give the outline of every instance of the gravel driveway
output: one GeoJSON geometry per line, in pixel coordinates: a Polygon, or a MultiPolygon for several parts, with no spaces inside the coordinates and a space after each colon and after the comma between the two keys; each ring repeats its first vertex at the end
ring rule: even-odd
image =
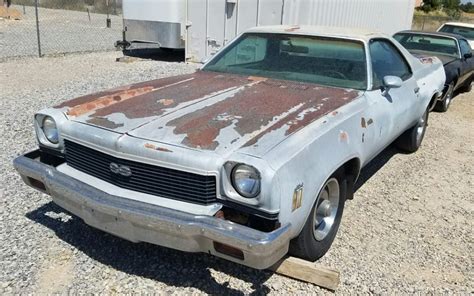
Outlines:
{"type": "MultiPolygon", "coordinates": [[[[32,126],[32,116],[37,110],[80,95],[128,83],[194,71],[195,66],[178,63],[151,61],[139,61],[131,63],[116,63],[118,52],[107,52],[52,58],[26,59],[0,63],[0,103],[2,138],[0,149],[2,167],[0,197],[0,294],[35,293],[108,293],[221,294],[239,295],[243,294],[332,293],[314,286],[267,272],[254,270],[203,254],[189,254],[147,244],[134,244],[94,229],[65,213],[46,196],[23,185],[11,164],[14,157],[36,146],[32,126]]],[[[354,200],[347,203],[340,231],[332,248],[319,263],[341,271],[341,284],[336,294],[362,293],[389,294],[409,293],[472,294],[474,290],[473,253],[474,162],[474,92],[457,96],[447,114],[432,113],[424,144],[419,152],[411,155],[402,154],[393,148],[388,148],[363,171],[354,200]]]]}
{"type": "MultiPolygon", "coordinates": [[[[122,39],[122,33],[123,25],[122,16],[110,15],[111,21],[111,28],[106,27],[106,14],[90,13],[90,21],[87,12],[58,9],[39,8],[39,14],[40,34],[42,54],[46,55],[50,55],[74,52],[99,51],[114,50],[114,45],[115,41],[122,39]]],[[[24,12],[22,6],[15,5],[11,6],[22,13],[21,20],[0,20],[0,61],[4,60],[9,57],[24,56],[38,56],[38,50],[35,12],[34,7],[26,6],[24,12]]]]}

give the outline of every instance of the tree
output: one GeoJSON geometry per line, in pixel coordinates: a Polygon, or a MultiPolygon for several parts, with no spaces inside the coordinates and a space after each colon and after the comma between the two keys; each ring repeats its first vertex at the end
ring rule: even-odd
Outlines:
{"type": "Polygon", "coordinates": [[[468,2],[464,4],[462,4],[460,5],[460,9],[465,12],[470,13],[474,13],[474,4],[472,2],[468,2]]]}
{"type": "Polygon", "coordinates": [[[460,0],[444,0],[443,6],[445,11],[449,16],[454,18],[458,18],[461,16],[460,7],[460,0]]]}
{"type": "MultiPolygon", "coordinates": [[[[424,3],[423,4],[421,8],[424,12],[429,13],[429,12],[438,10],[442,8],[443,6],[443,0],[426,0],[422,2],[424,3]]],[[[447,1],[449,0],[444,0],[447,1]]]]}

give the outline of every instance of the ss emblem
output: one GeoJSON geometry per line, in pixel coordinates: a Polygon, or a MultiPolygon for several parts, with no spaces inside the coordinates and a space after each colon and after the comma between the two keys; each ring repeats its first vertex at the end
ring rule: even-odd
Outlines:
{"type": "Polygon", "coordinates": [[[120,165],[112,162],[109,166],[111,172],[115,174],[121,175],[125,177],[130,177],[132,174],[130,167],[124,165],[120,165]]]}

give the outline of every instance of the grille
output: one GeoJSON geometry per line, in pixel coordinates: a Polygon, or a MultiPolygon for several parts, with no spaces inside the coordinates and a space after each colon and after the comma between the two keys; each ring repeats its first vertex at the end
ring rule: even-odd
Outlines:
{"type": "Polygon", "coordinates": [[[213,176],[205,176],[142,163],[114,157],[109,155],[73,142],[65,140],[65,156],[67,164],[76,169],[122,188],[167,198],[201,204],[208,204],[216,201],[216,178],[213,176]],[[131,176],[127,177],[111,172],[110,163],[113,163],[130,168],[131,176]]]}

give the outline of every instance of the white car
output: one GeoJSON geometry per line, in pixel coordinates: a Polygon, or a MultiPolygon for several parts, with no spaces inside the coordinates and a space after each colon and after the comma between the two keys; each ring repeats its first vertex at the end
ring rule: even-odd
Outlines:
{"type": "Polygon", "coordinates": [[[190,252],[204,252],[259,269],[268,268],[290,251],[294,256],[314,261],[325,254],[336,236],[346,199],[351,199],[360,169],[395,140],[405,151],[414,152],[419,148],[424,135],[430,107],[441,94],[445,83],[443,64],[435,57],[415,57],[389,36],[368,32],[358,33],[353,30],[290,26],[275,26],[248,30],[226,46],[198,71],[192,74],[155,80],[80,97],[37,113],[34,119],[39,149],[15,159],[14,165],[27,184],[50,195],[57,204],[81,218],[89,225],[134,242],[142,241],[190,252]]]}
{"type": "Polygon", "coordinates": [[[462,36],[468,40],[470,45],[473,50],[474,48],[474,24],[464,23],[454,22],[450,22],[442,25],[437,31],[439,32],[443,32],[461,35],[462,36]]]}

